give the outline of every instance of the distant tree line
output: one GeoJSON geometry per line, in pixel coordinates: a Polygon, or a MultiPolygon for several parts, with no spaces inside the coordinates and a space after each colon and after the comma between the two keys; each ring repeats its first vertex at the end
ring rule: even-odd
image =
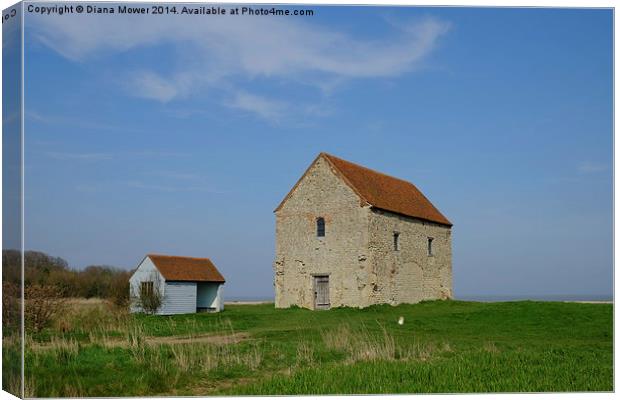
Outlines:
{"type": "MultiPolygon", "coordinates": [[[[104,265],[92,265],[80,270],[70,268],[66,260],[59,257],[54,257],[38,251],[25,251],[24,256],[24,285],[54,286],[62,297],[77,297],[90,298],[94,297],[109,299],[120,305],[124,304],[128,299],[129,287],[128,279],[133,271],[124,270],[116,267],[104,265]]],[[[3,250],[3,282],[20,283],[20,252],[16,250],[3,250]]]]}
{"type": "MultiPolygon", "coordinates": [[[[107,299],[115,305],[123,307],[128,305],[129,297],[129,285],[128,280],[132,272],[111,266],[101,265],[93,265],[80,270],[69,268],[67,261],[59,257],[54,257],[38,251],[25,251],[24,256],[24,288],[26,307],[24,314],[26,325],[38,331],[47,324],[54,314],[61,312],[63,300],[70,297],[97,298],[107,299]]],[[[16,250],[3,250],[2,259],[3,296],[3,323],[13,325],[18,323],[20,311],[21,285],[21,253],[16,250]]]]}

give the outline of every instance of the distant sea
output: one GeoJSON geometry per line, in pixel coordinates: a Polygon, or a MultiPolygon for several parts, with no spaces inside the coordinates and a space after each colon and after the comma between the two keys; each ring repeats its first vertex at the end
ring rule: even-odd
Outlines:
{"type": "MultiPolygon", "coordinates": [[[[527,300],[550,301],[613,301],[613,295],[456,295],[455,300],[490,302],[527,300]]],[[[232,301],[273,302],[275,298],[268,296],[236,296],[225,296],[225,300],[228,302],[232,301]]]]}
{"type": "Polygon", "coordinates": [[[249,302],[274,302],[274,298],[269,296],[236,296],[232,295],[228,296],[229,295],[224,294],[224,298],[226,302],[240,301],[249,302]]]}

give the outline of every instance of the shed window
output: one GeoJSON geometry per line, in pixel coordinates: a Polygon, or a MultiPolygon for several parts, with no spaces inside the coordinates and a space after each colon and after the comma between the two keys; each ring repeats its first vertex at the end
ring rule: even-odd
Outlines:
{"type": "Polygon", "coordinates": [[[317,237],[324,237],[325,235],[325,221],[323,217],[319,217],[316,221],[317,225],[317,237]]]}
{"type": "Polygon", "coordinates": [[[432,237],[428,237],[427,242],[428,252],[428,256],[433,256],[433,249],[432,245],[433,243],[433,239],[432,237]]]}
{"type": "Polygon", "coordinates": [[[141,296],[144,297],[149,297],[153,295],[153,282],[151,281],[145,281],[141,282],[141,296]]]}
{"type": "Polygon", "coordinates": [[[394,251],[396,251],[400,250],[400,235],[398,232],[394,232],[393,237],[393,245],[394,251]]]}

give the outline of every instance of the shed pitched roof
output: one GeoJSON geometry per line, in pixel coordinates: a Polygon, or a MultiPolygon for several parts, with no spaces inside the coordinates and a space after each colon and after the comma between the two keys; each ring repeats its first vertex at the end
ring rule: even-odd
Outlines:
{"type": "Polygon", "coordinates": [[[209,258],[201,258],[161,255],[156,254],[148,254],[147,256],[153,263],[167,281],[186,281],[209,282],[216,282],[225,283],[224,278],[209,258]]]}
{"type": "MultiPolygon", "coordinates": [[[[363,201],[376,208],[448,226],[452,226],[451,222],[432,204],[416,186],[407,181],[384,174],[325,153],[321,153],[315,161],[322,157],[327,160],[334,170],[358,195],[363,201]]],[[[282,202],[276,211],[283,205],[297,185],[296,185],[282,202]]]]}

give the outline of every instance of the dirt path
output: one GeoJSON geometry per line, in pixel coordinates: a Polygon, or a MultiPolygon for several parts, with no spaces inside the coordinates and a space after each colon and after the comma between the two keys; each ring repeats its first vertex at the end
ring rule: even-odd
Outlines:
{"type": "Polygon", "coordinates": [[[237,332],[237,333],[225,335],[218,335],[180,336],[150,337],[145,338],[148,344],[184,344],[207,343],[222,345],[223,344],[233,344],[238,343],[249,338],[250,335],[244,332],[237,332]]]}
{"type": "MultiPolygon", "coordinates": [[[[153,336],[145,337],[144,342],[149,345],[157,345],[166,344],[170,345],[181,344],[192,344],[207,343],[221,345],[235,344],[245,340],[249,339],[250,335],[245,332],[237,332],[237,333],[221,335],[190,335],[167,336],[157,337],[153,336]]],[[[99,344],[106,347],[129,347],[127,340],[123,338],[110,337],[100,339],[95,342],[80,343],[80,345],[92,345],[99,344]]],[[[37,351],[42,351],[51,349],[60,344],[66,345],[68,341],[64,340],[60,340],[58,344],[54,342],[47,342],[43,343],[35,342],[30,342],[30,349],[37,351]]]]}

